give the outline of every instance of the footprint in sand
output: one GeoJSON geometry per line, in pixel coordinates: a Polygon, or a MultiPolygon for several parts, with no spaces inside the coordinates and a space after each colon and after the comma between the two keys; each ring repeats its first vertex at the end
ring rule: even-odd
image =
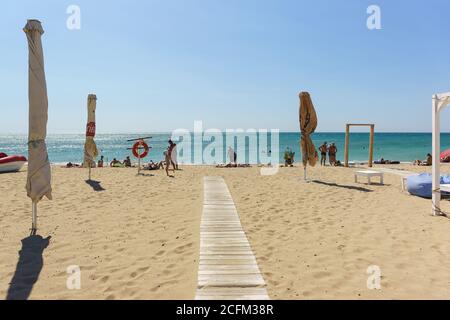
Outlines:
{"type": "Polygon", "coordinates": [[[193,245],[192,241],[191,243],[189,243],[185,245],[177,247],[174,251],[179,254],[180,253],[182,253],[186,250],[184,249],[191,248],[193,245]]]}

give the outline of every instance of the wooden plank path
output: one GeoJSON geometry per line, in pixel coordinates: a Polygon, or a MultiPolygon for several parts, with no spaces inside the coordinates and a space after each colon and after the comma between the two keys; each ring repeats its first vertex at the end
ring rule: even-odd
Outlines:
{"type": "Polygon", "coordinates": [[[204,200],[200,234],[200,254],[198,276],[198,285],[196,295],[196,300],[269,300],[264,280],[261,274],[249,243],[241,225],[239,217],[233,200],[223,177],[204,177],[204,200]]]}

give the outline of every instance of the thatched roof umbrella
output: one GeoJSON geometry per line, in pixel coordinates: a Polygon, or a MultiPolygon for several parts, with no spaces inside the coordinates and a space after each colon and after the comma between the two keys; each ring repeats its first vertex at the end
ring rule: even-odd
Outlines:
{"type": "Polygon", "coordinates": [[[318,158],[318,155],[310,136],[315,130],[317,126],[317,115],[315,110],[310,96],[308,92],[301,92],[299,96],[300,98],[300,102],[299,117],[301,136],[301,140],[300,144],[302,153],[302,157],[304,169],[304,178],[306,181],[306,169],[308,162],[310,166],[315,166],[318,158]]]}

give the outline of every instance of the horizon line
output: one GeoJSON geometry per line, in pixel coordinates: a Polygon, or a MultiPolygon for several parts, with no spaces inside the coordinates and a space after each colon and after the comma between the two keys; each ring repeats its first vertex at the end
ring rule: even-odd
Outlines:
{"type": "MultiPolygon", "coordinates": [[[[97,132],[96,135],[107,135],[105,134],[114,135],[121,135],[152,134],[172,134],[172,131],[143,131],[139,132],[97,132]]],[[[413,134],[422,133],[427,133],[431,135],[432,131],[375,131],[375,134],[380,133],[386,134],[395,133],[413,134]]],[[[48,132],[47,135],[83,135],[86,133],[80,132],[48,132]]],[[[326,134],[345,133],[345,130],[341,131],[317,131],[313,133],[326,134]]],[[[23,132],[18,132],[14,133],[10,132],[3,132],[5,133],[0,132],[0,135],[26,135],[29,133],[23,132]]],[[[280,130],[279,133],[296,133],[300,134],[300,131],[280,130]]],[[[371,132],[361,131],[353,131],[349,134],[356,133],[365,133],[369,134],[371,132]]],[[[221,129],[225,134],[225,130],[232,130],[230,129],[221,129]]],[[[190,134],[194,132],[193,130],[189,130],[190,134]]],[[[445,134],[450,132],[446,132],[442,131],[441,134],[443,133],[445,134]]],[[[269,131],[273,129],[264,129],[269,131]]]]}

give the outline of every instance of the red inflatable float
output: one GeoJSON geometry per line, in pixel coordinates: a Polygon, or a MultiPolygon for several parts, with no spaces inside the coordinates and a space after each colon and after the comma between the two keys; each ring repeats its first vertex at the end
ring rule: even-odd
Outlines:
{"type": "Polygon", "coordinates": [[[150,147],[146,144],[146,142],[142,140],[139,140],[133,145],[132,150],[133,155],[137,158],[141,158],[140,159],[144,158],[148,155],[150,147]],[[139,150],[142,149],[143,147],[144,151],[143,153],[139,153],[139,150]]]}
{"type": "Polygon", "coordinates": [[[440,155],[440,161],[443,162],[450,162],[450,150],[445,150],[447,151],[443,151],[440,155]]]}
{"type": "Polygon", "coordinates": [[[26,162],[27,160],[25,157],[17,155],[9,156],[3,153],[0,153],[0,173],[5,172],[15,172],[19,171],[26,162]]]}

